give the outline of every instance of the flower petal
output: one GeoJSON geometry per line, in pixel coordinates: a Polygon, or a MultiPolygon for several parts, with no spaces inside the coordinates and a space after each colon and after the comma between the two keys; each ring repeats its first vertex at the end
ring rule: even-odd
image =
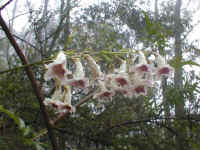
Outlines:
{"type": "Polygon", "coordinates": [[[102,77],[103,75],[103,74],[100,69],[100,67],[90,55],[87,54],[85,55],[84,56],[88,62],[88,64],[92,71],[92,76],[94,79],[98,79],[102,77]]]}
{"type": "Polygon", "coordinates": [[[51,63],[47,65],[44,66],[48,69],[44,75],[44,79],[46,80],[50,80],[52,78],[56,78],[62,81],[65,80],[65,76],[66,74],[70,74],[72,72],[68,71],[67,72],[66,65],[66,57],[65,55],[62,51],[60,52],[59,53],[54,61],[54,62],[51,63]]]}
{"type": "Polygon", "coordinates": [[[66,80],[65,84],[66,82],[66,84],[74,87],[75,88],[85,88],[89,86],[89,82],[88,78],[84,78],[80,79],[76,79],[66,80]]]}

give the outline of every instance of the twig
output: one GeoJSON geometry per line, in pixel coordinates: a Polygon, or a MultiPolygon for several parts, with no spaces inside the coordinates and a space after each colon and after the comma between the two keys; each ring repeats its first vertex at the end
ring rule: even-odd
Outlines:
{"type": "Polygon", "coordinates": [[[0,8],[0,12],[2,10],[14,0],[9,0],[8,2],[1,7],[0,8]]]}
{"type": "MultiPolygon", "coordinates": [[[[2,71],[0,71],[0,74],[4,74],[5,73],[14,71],[20,69],[24,69],[24,68],[33,66],[40,65],[44,63],[48,62],[48,60],[41,60],[43,61],[39,61],[37,62],[24,65],[10,69],[2,71]]],[[[50,61],[50,60],[49,59],[49,61],[50,61]]]]}
{"type": "Polygon", "coordinates": [[[105,132],[109,132],[108,131],[113,129],[116,128],[132,124],[138,124],[151,122],[165,120],[173,120],[186,121],[191,120],[198,121],[199,123],[200,119],[197,117],[192,117],[189,115],[188,115],[184,117],[177,117],[179,118],[175,117],[164,117],[150,118],[138,120],[134,120],[126,121],[125,122],[114,125],[106,129],[105,132]],[[190,116],[189,118],[187,117],[190,116]]]}
{"type": "MultiPolygon", "coordinates": [[[[49,117],[46,110],[45,111],[45,107],[43,103],[44,97],[42,94],[36,81],[34,78],[34,76],[30,66],[26,66],[25,69],[29,79],[30,79],[33,89],[40,105],[40,108],[42,112],[46,126],[48,131],[48,135],[50,139],[53,149],[54,150],[58,150],[58,146],[56,140],[56,138],[51,127],[51,125],[49,117]]],[[[0,24],[7,37],[14,48],[17,54],[20,58],[22,62],[23,65],[27,65],[28,63],[27,59],[26,58],[22,52],[22,51],[16,42],[16,41],[11,33],[1,15],[0,13],[0,24]]]]}
{"type": "Polygon", "coordinates": [[[35,46],[27,41],[14,34],[13,35],[14,37],[20,40],[33,48],[39,51],[39,49],[35,46]]]}

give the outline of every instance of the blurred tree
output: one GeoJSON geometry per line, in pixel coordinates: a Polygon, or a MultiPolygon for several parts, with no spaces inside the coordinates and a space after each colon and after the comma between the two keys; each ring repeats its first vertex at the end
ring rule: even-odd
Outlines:
{"type": "MultiPolygon", "coordinates": [[[[199,77],[192,71],[184,71],[182,66],[189,65],[199,65],[191,59],[185,59],[182,52],[187,48],[194,49],[198,53],[198,48],[189,44],[186,37],[188,31],[192,30],[190,11],[181,8],[181,0],[173,1],[162,1],[155,0],[153,4],[151,1],[135,0],[115,0],[96,4],[92,4],[88,7],[83,9],[77,9],[79,2],[71,0],[61,0],[56,2],[55,8],[50,7],[50,1],[44,0],[40,8],[34,9],[30,0],[26,2],[30,13],[29,17],[30,27],[24,34],[24,36],[18,38],[19,41],[25,40],[25,52],[30,62],[34,62],[42,60],[49,57],[54,53],[60,50],[66,50],[74,55],[78,52],[82,52],[86,50],[97,60],[104,72],[109,72],[114,67],[118,66],[118,58],[127,58],[127,54],[108,54],[105,52],[128,52],[131,48],[140,50],[150,48],[154,51],[158,51],[167,58],[171,59],[170,63],[175,67],[175,71],[174,82],[171,78],[164,79],[162,85],[158,84],[156,88],[150,88],[147,96],[129,99],[122,96],[113,97],[113,101],[103,104],[103,107],[98,107],[98,102],[91,99],[79,108],[75,114],[65,118],[55,128],[58,141],[61,149],[85,149],[89,150],[102,149],[121,149],[155,149],[199,149],[200,145],[200,137],[198,133],[200,129],[199,122],[199,77]],[[152,9],[151,4],[155,5],[155,9],[152,9]]],[[[6,109],[14,113],[24,120],[25,124],[31,127],[31,131],[33,135],[29,134],[25,139],[29,137],[34,138],[36,143],[42,143],[37,149],[51,149],[40,112],[38,103],[36,101],[26,75],[21,68],[0,75],[0,103],[6,109]]],[[[26,146],[22,135],[18,131],[19,127],[13,124],[13,120],[8,117],[5,113],[0,113],[0,134],[3,138],[0,139],[0,149],[35,149],[32,145],[26,146]]],[[[54,91],[52,82],[44,83],[43,76],[43,72],[44,68],[37,66],[33,68],[37,81],[41,84],[41,88],[47,97],[54,91]]],[[[73,90],[73,104],[77,104],[80,98],[84,97],[86,94],[82,91],[73,90]]],[[[13,67],[19,66],[18,60],[13,53],[8,55],[15,60],[11,62],[13,67]]],[[[6,46],[7,42],[2,35],[1,45],[1,49],[6,52],[6,46]]],[[[68,65],[71,70],[74,70],[74,66],[68,58],[68,65]]],[[[56,115],[50,110],[51,119],[55,119],[56,115]]]]}

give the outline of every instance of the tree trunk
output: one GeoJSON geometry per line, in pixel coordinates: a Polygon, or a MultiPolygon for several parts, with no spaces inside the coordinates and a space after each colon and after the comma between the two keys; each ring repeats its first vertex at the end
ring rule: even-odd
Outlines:
{"type": "Polygon", "coordinates": [[[44,32],[42,37],[44,42],[43,47],[41,51],[41,57],[44,58],[47,51],[47,35],[48,37],[47,33],[48,35],[47,31],[47,27],[46,22],[47,24],[48,6],[49,0],[45,0],[44,3],[43,18],[44,21],[45,19],[44,23],[45,21],[44,32]]]}
{"type": "Polygon", "coordinates": [[[155,0],[154,6],[155,8],[155,12],[154,10],[155,15],[155,19],[157,22],[158,18],[158,0],[155,0]]]}
{"type": "MultiPolygon", "coordinates": [[[[178,61],[179,63],[182,59],[181,41],[181,27],[180,16],[181,0],[177,0],[175,10],[175,57],[180,61],[178,61]]],[[[174,80],[175,88],[178,90],[177,93],[180,97],[182,99],[180,99],[176,102],[175,109],[175,113],[177,117],[185,116],[184,115],[184,100],[181,93],[180,93],[182,86],[183,88],[182,75],[182,67],[178,67],[175,69],[175,73],[174,80]]]]}
{"type": "MultiPolygon", "coordinates": [[[[182,75],[182,67],[177,67],[175,70],[174,83],[176,91],[175,108],[175,114],[177,118],[183,117],[184,115],[184,98],[182,93],[181,90],[183,86],[182,75]]],[[[182,55],[181,40],[181,14],[180,16],[181,10],[181,6],[182,0],[176,0],[174,20],[175,22],[174,30],[175,42],[175,57],[178,61],[179,63],[182,59],[182,55]]],[[[176,137],[176,149],[179,150],[187,150],[186,137],[187,133],[186,135],[185,128],[183,122],[178,122],[177,127],[177,131],[178,135],[176,137]]]]}

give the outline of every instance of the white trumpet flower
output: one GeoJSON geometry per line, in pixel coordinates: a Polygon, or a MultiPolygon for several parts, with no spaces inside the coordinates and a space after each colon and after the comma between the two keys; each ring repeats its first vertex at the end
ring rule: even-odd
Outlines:
{"type": "Polygon", "coordinates": [[[134,93],[136,97],[141,96],[139,95],[144,95],[144,97],[147,93],[147,88],[152,86],[152,81],[148,80],[141,79],[137,79],[137,81],[136,79],[134,83],[130,88],[130,92],[134,93]]]}
{"type": "Polygon", "coordinates": [[[174,72],[174,68],[173,68],[169,65],[167,64],[164,58],[164,56],[163,58],[160,54],[156,53],[153,55],[155,55],[157,64],[157,68],[155,74],[155,80],[160,80],[162,76],[166,76],[167,77],[172,73],[174,72]]]}
{"type": "Polygon", "coordinates": [[[85,78],[85,73],[83,69],[83,67],[81,63],[79,58],[73,58],[73,62],[74,61],[76,65],[76,69],[73,75],[73,79],[68,80],[67,79],[66,84],[74,87],[75,88],[85,88],[89,86],[89,83],[88,78],[85,78]]]}
{"type": "Polygon", "coordinates": [[[114,95],[115,94],[113,90],[108,90],[106,87],[104,82],[99,80],[98,82],[99,88],[100,86],[100,91],[93,96],[94,99],[98,98],[101,99],[112,99],[112,95],[113,97],[114,95]]]}
{"type": "Polygon", "coordinates": [[[75,108],[71,105],[71,90],[69,86],[64,86],[64,91],[62,91],[61,86],[57,88],[56,89],[51,98],[45,98],[44,103],[43,101],[44,105],[45,105],[49,107],[54,109],[57,113],[63,113],[67,111],[71,112],[75,112],[75,108]]]}
{"type": "Polygon", "coordinates": [[[85,57],[85,58],[88,62],[88,64],[92,71],[92,75],[93,79],[98,79],[102,78],[103,74],[101,71],[100,67],[90,55],[87,54],[83,56],[85,57]]]}
{"type": "Polygon", "coordinates": [[[122,60],[121,59],[121,64],[119,68],[117,69],[115,69],[115,73],[117,74],[112,74],[114,75],[110,76],[111,80],[115,82],[121,87],[129,86],[128,85],[129,81],[127,71],[127,65],[126,61],[122,60]]]}
{"type": "Polygon", "coordinates": [[[44,73],[44,78],[46,81],[52,79],[50,78],[55,78],[61,80],[59,81],[64,81],[65,79],[65,77],[67,74],[71,74],[71,72],[66,69],[66,58],[65,54],[61,51],[60,51],[55,60],[51,63],[47,65],[44,66],[48,69],[47,70],[45,74],[44,73]]]}
{"type": "Polygon", "coordinates": [[[139,63],[135,65],[130,67],[129,72],[134,72],[141,76],[143,76],[145,72],[146,74],[148,72],[149,73],[151,69],[149,65],[148,66],[146,58],[144,54],[144,52],[143,54],[140,50],[138,53],[139,63]]]}

